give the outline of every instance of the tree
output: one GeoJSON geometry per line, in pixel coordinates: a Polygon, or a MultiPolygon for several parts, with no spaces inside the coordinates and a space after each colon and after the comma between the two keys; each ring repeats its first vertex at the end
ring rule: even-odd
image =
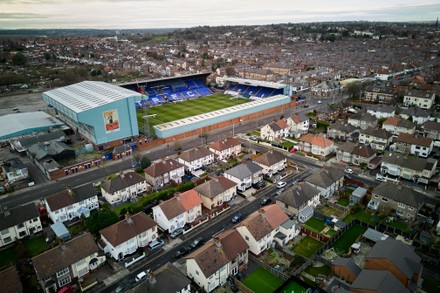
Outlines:
{"type": "Polygon", "coordinates": [[[230,66],[227,66],[225,69],[225,71],[226,75],[230,77],[235,75],[236,73],[234,67],[230,66]]]}
{"type": "Polygon", "coordinates": [[[20,53],[15,54],[12,58],[12,64],[14,65],[21,66],[26,64],[26,59],[25,55],[19,52],[20,53]]]}
{"type": "Polygon", "coordinates": [[[89,218],[86,219],[85,224],[90,233],[96,233],[102,229],[103,229],[119,221],[117,214],[108,207],[105,207],[96,212],[92,212],[89,218]]]}
{"type": "Polygon", "coordinates": [[[151,162],[148,157],[142,157],[141,162],[141,168],[143,169],[148,168],[151,164],[151,162]]]}

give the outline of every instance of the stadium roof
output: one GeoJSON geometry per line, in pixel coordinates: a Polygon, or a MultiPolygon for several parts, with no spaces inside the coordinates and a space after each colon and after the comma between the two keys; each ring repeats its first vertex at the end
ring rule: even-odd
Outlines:
{"type": "Polygon", "coordinates": [[[181,119],[153,126],[157,129],[161,131],[166,131],[178,127],[195,124],[195,129],[200,127],[198,123],[207,119],[222,116],[226,114],[232,114],[236,112],[240,112],[245,109],[253,108],[259,105],[270,104],[277,100],[282,100],[286,99],[286,95],[277,95],[269,98],[263,99],[254,100],[254,101],[234,106],[210,112],[181,119]]]}
{"type": "Polygon", "coordinates": [[[48,97],[58,102],[76,113],[79,113],[85,111],[123,99],[134,96],[138,96],[143,97],[144,95],[134,91],[123,88],[113,84],[96,81],[84,81],[82,82],[59,88],[42,93],[48,97]]]}
{"type": "Polygon", "coordinates": [[[278,83],[264,81],[254,80],[241,78],[229,77],[224,77],[222,78],[224,81],[235,82],[241,84],[255,86],[259,86],[269,88],[278,89],[282,89],[287,85],[278,83]]]}
{"type": "Polygon", "coordinates": [[[138,80],[119,84],[119,86],[123,87],[133,85],[144,84],[148,85],[149,83],[164,82],[182,79],[188,78],[205,77],[211,74],[210,72],[203,72],[201,73],[197,73],[185,75],[168,77],[164,77],[156,79],[142,80],[138,80]]]}
{"type": "Polygon", "coordinates": [[[17,113],[0,116],[0,140],[11,138],[28,134],[35,132],[45,131],[50,129],[59,127],[64,126],[64,123],[43,111],[34,112],[17,113]]]}

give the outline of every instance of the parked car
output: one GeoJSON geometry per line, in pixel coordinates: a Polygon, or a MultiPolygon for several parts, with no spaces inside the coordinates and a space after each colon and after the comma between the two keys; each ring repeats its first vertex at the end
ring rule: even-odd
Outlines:
{"type": "Polygon", "coordinates": [[[275,194],[276,194],[276,196],[280,195],[281,193],[285,191],[285,188],[280,188],[282,189],[278,189],[275,194]]]}
{"type": "Polygon", "coordinates": [[[242,212],[238,212],[232,217],[231,222],[233,223],[237,223],[241,221],[244,217],[244,216],[242,212]]]}
{"type": "Polygon", "coordinates": [[[198,248],[197,247],[202,245],[204,242],[204,238],[200,236],[200,237],[197,238],[193,240],[193,241],[190,245],[192,249],[198,248]]]}
{"type": "Polygon", "coordinates": [[[319,100],[318,99],[317,104],[321,104],[322,102],[323,101],[319,100]]]}
{"type": "Polygon", "coordinates": [[[140,280],[144,279],[147,275],[148,270],[147,272],[143,271],[141,272],[140,273],[136,275],[135,280],[137,282],[142,281],[140,280]]]}
{"type": "Polygon", "coordinates": [[[179,235],[183,234],[183,228],[180,228],[176,229],[172,232],[170,233],[170,237],[173,239],[178,237],[179,235]]]}
{"type": "Polygon", "coordinates": [[[149,249],[151,250],[155,250],[160,248],[164,245],[164,241],[161,239],[157,239],[159,240],[153,240],[148,246],[149,249]]]}
{"type": "Polygon", "coordinates": [[[283,181],[279,181],[277,184],[277,188],[282,188],[286,186],[287,184],[287,183],[283,181]]]}
{"type": "Polygon", "coordinates": [[[266,183],[263,181],[261,181],[257,183],[252,185],[252,187],[258,190],[266,186],[266,183]]]}
{"type": "Polygon", "coordinates": [[[353,169],[349,168],[346,168],[344,171],[349,174],[353,174],[353,169]]]}
{"type": "Polygon", "coordinates": [[[182,247],[178,250],[176,252],[174,255],[174,258],[178,258],[190,252],[192,248],[188,246],[184,246],[186,247],[182,247]]]}
{"type": "Polygon", "coordinates": [[[74,291],[74,289],[72,285],[68,285],[63,287],[57,292],[60,293],[70,293],[74,291]]]}
{"type": "Polygon", "coordinates": [[[265,197],[261,199],[261,204],[260,202],[261,206],[262,206],[270,204],[272,201],[270,198],[265,197]]]}
{"type": "Polygon", "coordinates": [[[138,160],[136,163],[135,161],[132,165],[132,168],[135,168],[141,166],[141,164],[138,160]]]}

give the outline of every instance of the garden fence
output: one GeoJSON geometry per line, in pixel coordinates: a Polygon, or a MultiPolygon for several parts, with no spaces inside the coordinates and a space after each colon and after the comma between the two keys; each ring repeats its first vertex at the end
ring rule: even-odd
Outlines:
{"type": "Polygon", "coordinates": [[[284,281],[286,281],[290,276],[284,273],[265,263],[256,257],[252,255],[249,254],[249,258],[259,266],[268,271],[271,273],[284,281]]]}

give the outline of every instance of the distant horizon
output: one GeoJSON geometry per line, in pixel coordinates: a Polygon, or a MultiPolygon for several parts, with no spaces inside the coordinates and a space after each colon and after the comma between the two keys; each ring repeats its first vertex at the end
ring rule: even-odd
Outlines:
{"type": "MultiPolygon", "coordinates": [[[[53,27],[43,28],[4,28],[0,27],[0,30],[7,31],[32,30],[102,30],[100,31],[109,30],[118,30],[122,31],[133,30],[178,30],[189,29],[199,27],[226,27],[249,26],[261,26],[272,25],[295,24],[313,24],[342,23],[384,23],[413,24],[436,24],[437,19],[433,20],[421,21],[381,21],[359,20],[330,21],[321,21],[299,22],[291,22],[269,23],[256,24],[222,25],[200,25],[189,27],[157,27],[141,28],[137,27],[129,28],[95,28],[89,27],[73,28],[57,28],[53,27]]],[[[439,21],[440,24],[440,18],[439,21]]]]}
{"type": "Polygon", "coordinates": [[[110,30],[145,29],[182,29],[203,26],[215,27],[219,26],[262,25],[286,23],[366,22],[397,22],[420,23],[435,21],[440,14],[440,2],[432,0],[420,0],[416,3],[410,0],[373,0],[355,3],[350,0],[335,0],[331,1],[317,0],[309,0],[305,2],[293,3],[289,0],[278,0],[274,2],[259,0],[224,0],[220,2],[211,0],[64,0],[1,0],[0,5],[0,29],[5,30],[34,29],[87,29],[110,30]]]}

